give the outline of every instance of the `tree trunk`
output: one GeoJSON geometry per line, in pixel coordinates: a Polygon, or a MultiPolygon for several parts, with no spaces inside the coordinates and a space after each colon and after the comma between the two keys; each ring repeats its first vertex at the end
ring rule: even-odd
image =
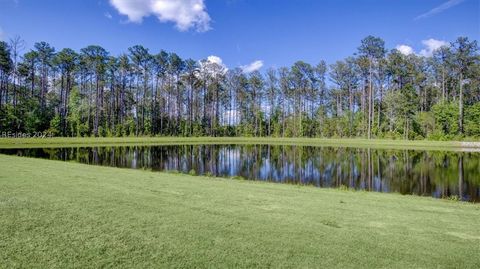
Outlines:
{"type": "Polygon", "coordinates": [[[464,111],[463,96],[463,75],[464,74],[460,73],[460,81],[459,100],[459,128],[460,134],[462,134],[464,133],[463,126],[463,120],[464,114],[463,109],[464,111]]]}
{"type": "Polygon", "coordinates": [[[442,101],[445,102],[445,97],[446,93],[445,86],[445,71],[444,69],[446,68],[442,67],[442,101]]]}
{"type": "Polygon", "coordinates": [[[370,61],[369,74],[369,83],[368,102],[368,121],[367,138],[370,139],[371,139],[371,128],[372,120],[371,122],[372,112],[372,70],[371,63],[370,61]]]}
{"type": "Polygon", "coordinates": [[[379,91],[380,97],[379,95],[378,110],[377,127],[377,134],[380,131],[381,117],[382,102],[383,96],[383,86],[380,82],[379,91]]]}
{"type": "Polygon", "coordinates": [[[96,82],[96,88],[95,105],[95,109],[94,126],[94,136],[97,137],[98,137],[98,130],[100,110],[100,94],[99,79],[97,75],[96,82]]]}

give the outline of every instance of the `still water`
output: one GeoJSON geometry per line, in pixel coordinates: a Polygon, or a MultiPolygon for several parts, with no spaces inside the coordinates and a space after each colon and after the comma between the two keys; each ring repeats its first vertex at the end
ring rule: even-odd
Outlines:
{"type": "Polygon", "coordinates": [[[154,171],[175,171],[200,175],[210,175],[224,177],[232,177],[282,183],[309,185],[325,188],[348,188],[361,190],[430,196],[438,198],[453,198],[467,201],[480,202],[480,152],[453,152],[351,148],[268,145],[170,145],[168,146],[141,146],[19,149],[0,149],[0,153],[67,161],[73,161],[88,164],[139,169],[150,169],[154,171]]]}

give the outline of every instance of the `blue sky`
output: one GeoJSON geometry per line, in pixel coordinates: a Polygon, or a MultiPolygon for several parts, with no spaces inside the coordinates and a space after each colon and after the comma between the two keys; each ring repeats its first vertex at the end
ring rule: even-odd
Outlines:
{"type": "Polygon", "coordinates": [[[78,49],[91,44],[101,45],[116,56],[132,45],[141,44],[155,53],[162,49],[175,52],[184,58],[203,59],[213,55],[218,56],[229,68],[248,65],[257,61],[250,69],[287,66],[300,59],[316,65],[322,59],[330,63],[353,54],[364,36],[371,35],[382,37],[389,49],[399,46],[406,52],[425,53],[444,41],[452,41],[459,36],[466,36],[472,39],[480,40],[480,0],[244,0],[11,0],[0,0],[0,38],[6,40],[17,35],[24,39],[28,48],[38,41],[47,41],[57,49],[67,47],[78,49]]]}

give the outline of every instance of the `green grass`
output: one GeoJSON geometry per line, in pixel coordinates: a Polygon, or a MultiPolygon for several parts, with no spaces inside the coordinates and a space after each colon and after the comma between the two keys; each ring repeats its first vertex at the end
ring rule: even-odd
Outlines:
{"type": "Polygon", "coordinates": [[[393,149],[443,150],[450,150],[454,151],[465,150],[480,150],[480,142],[440,141],[430,141],[426,140],[414,141],[409,140],[363,139],[345,139],[303,138],[282,138],[262,137],[258,138],[248,137],[125,137],[103,138],[88,137],[84,138],[66,138],[58,137],[56,138],[0,138],[0,148],[37,147],[68,147],[91,146],[137,145],[156,145],[179,144],[264,144],[318,146],[353,147],[363,147],[393,149]],[[467,147],[465,143],[470,143],[467,147]]]}
{"type": "Polygon", "coordinates": [[[0,155],[0,268],[31,267],[43,268],[92,267],[155,268],[161,267],[222,268],[242,267],[341,268],[480,268],[480,206],[475,204],[393,194],[358,192],[237,180],[219,179],[185,175],[84,165],[80,164],[0,155]]]}

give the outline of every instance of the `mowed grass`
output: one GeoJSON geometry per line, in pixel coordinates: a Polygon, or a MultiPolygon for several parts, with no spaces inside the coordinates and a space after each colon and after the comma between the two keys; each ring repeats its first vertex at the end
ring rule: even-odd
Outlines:
{"type": "Polygon", "coordinates": [[[0,268],[69,268],[115,267],[130,268],[230,268],[234,267],[347,268],[480,268],[480,206],[475,204],[401,195],[322,189],[310,187],[213,178],[84,165],[80,164],[0,155],[0,268]]]}
{"type": "Polygon", "coordinates": [[[60,137],[52,138],[0,138],[0,148],[25,148],[56,147],[106,146],[139,145],[161,145],[184,144],[260,144],[283,145],[314,146],[326,146],[345,147],[368,148],[401,149],[423,150],[474,151],[480,151],[480,142],[440,141],[416,140],[418,141],[407,140],[369,139],[351,138],[332,139],[324,138],[285,138],[263,137],[113,137],[109,138],[81,137],[70,138],[60,137]]]}

